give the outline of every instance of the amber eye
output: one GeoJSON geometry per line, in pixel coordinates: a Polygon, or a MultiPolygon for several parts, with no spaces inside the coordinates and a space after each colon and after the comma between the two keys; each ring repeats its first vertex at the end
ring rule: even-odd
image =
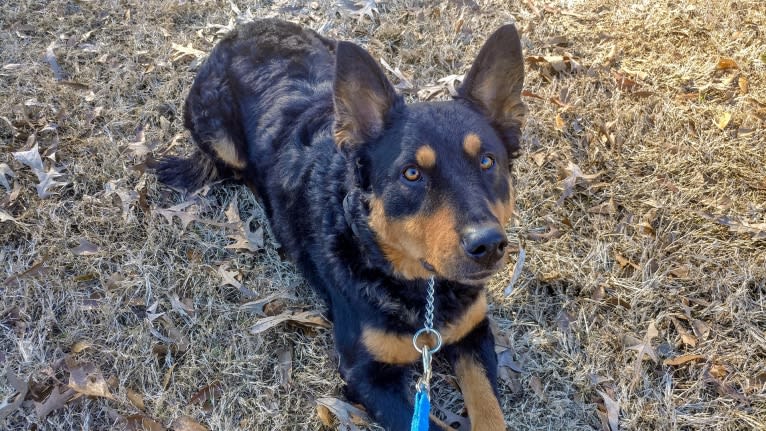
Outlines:
{"type": "Polygon", "coordinates": [[[487,170],[491,169],[494,165],[495,161],[493,157],[488,154],[486,154],[481,156],[480,162],[480,166],[483,170],[487,170]]]}
{"type": "Polygon", "coordinates": [[[402,176],[408,181],[415,182],[413,181],[418,181],[421,177],[421,173],[419,169],[417,167],[413,166],[407,166],[402,172],[402,176]]]}

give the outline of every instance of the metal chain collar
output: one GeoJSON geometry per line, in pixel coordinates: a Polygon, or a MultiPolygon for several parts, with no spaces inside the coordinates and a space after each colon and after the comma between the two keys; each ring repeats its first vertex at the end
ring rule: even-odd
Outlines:
{"type": "Polygon", "coordinates": [[[429,280],[427,288],[427,297],[425,311],[425,318],[424,327],[417,331],[413,337],[413,343],[414,347],[422,356],[423,373],[417,384],[417,392],[426,391],[430,399],[430,381],[432,374],[431,361],[432,363],[432,355],[440,350],[442,346],[442,337],[438,330],[433,328],[435,292],[435,281],[433,276],[429,280]],[[435,340],[435,345],[431,348],[426,340],[419,346],[418,341],[421,336],[431,334],[435,340]]]}

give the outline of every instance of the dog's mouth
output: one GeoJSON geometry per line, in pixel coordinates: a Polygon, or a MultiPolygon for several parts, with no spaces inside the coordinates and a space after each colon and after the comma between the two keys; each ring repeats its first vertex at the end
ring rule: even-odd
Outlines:
{"type": "Polygon", "coordinates": [[[484,284],[494,275],[499,271],[500,267],[492,269],[486,269],[464,274],[459,273],[451,275],[447,274],[443,274],[436,270],[433,265],[424,260],[421,260],[422,267],[436,276],[440,276],[463,284],[476,285],[484,284]]]}
{"type": "Polygon", "coordinates": [[[487,282],[497,271],[491,270],[487,270],[485,271],[481,271],[470,274],[463,276],[461,280],[458,280],[462,283],[475,285],[476,284],[483,284],[487,282]]]}

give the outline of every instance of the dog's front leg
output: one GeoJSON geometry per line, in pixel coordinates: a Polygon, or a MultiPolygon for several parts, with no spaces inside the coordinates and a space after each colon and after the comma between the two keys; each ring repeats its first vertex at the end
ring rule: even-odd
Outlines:
{"type": "Polygon", "coordinates": [[[471,431],[505,431],[506,427],[499,401],[499,392],[497,384],[497,357],[494,350],[494,339],[490,329],[489,320],[485,319],[458,343],[448,346],[445,350],[454,369],[465,403],[471,423],[471,431]]]}
{"type": "MultiPolygon", "coordinates": [[[[347,369],[346,378],[347,389],[346,394],[351,401],[360,403],[365,407],[373,419],[389,431],[405,431],[410,429],[414,410],[408,388],[414,386],[413,374],[410,367],[404,366],[385,364],[372,360],[361,360],[347,369]]],[[[433,431],[447,431],[451,429],[432,416],[429,429],[433,431]]]]}

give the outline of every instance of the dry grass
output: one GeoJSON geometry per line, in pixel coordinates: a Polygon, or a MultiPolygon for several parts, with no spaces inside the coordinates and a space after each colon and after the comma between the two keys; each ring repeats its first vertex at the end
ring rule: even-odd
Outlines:
{"type": "MultiPolygon", "coordinates": [[[[346,8],[330,2],[237,2],[244,16],[280,16],[362,44],[404,74],[414,87],[411,97],[449,75],[464,73],[484,38],[501,23],[514,19],[523,32],[526,56],[570,55],[582,67],[578,73],[552,73],[545,62],[529,62],[527,86],[531,115],[525,132],[526,152],[517,165],[519,227],[511,229],[527,255],[511,296],[504,296],[515,262],[491,284],[492,310],[501,336],[509,340],[518,373],[510,371],[503,383],[503,408],[512,429],[599,429],[607,418],[604,399],[619,402],[619,429],[737,430],[766,428],[766,39],[766,3],[756,0],[508,2],[457,0],[426,6],[409,0],[380,4],[374,21],[349,15],[346,8]],[[560,201],[573,163],[586,175],[560,201]],[[700,356],[678,366],[662,362],[685,354],[700,356]],[[721,59],[733,59],[738,68],[717,70],[721,59]],[[657,361],[631,347],[644,342],[657,361]]],[[[225,211],[236,195],[240,216],[255,228],[265,224],[257,204],[247,190],[232,186],[217,187],[181,211],[198,218],[184,229],[177,219],[170,223],[155,211],[184,201],[132,166],[140,163],[140,139],[157,154],[177,141],[175,150],[188,148],[180,119],[182,102],[199,60],[194,52],[182,58],[173,43],[207,51],[238,14],[227,1],[211,2],[32,2],[0,2],[0,160],[16,172],[12,193],[0,187],[0,210],[16,219],[0,222],[0,264],[6,281],[0,285],[0,369],[31,381],[27,401],[0,423],[3,429],[110,429],[119,418],[140,412],[128,399],[128,389],[142,396],[146,415],[165,425],[185,414],[213,429],[319,429],[314,399],[341,395],[329,332],[284,324],[257,336],[248,331],[262,317],[241,304],[276,293],[284,297],[270,306],[313,309],[317,300],[291,266],[282,262],[266,230],[264,249],[253,254],[225,248],[239,228],[228,226],[225,211]],[[98,366],[116,399],[79,397],[41,420],[35,409],[53,387],[68,382],[73,360],[98,366]],[[30,149],[36,143],[47,164],[60,167],[68,184],[46,199],[38,198],[33,171],[14,160],[12,152],[30,149]],[[210,383],[219,389],[211,407],[189,402],[210,383]],[[58,82],[43,55],[50,44],[68,83],[58,82]],[[279,362],[292,352],[291,381],[286,384],[279,362]],[[235,273],[242,288],[223,283],[220,266],[235,273]],[[92,254],[73,253],[81,238],[99,247],[92,254]]],[[[462,403],[445,375],[440,375],[436,402],[457,413],[462,403]]],[[[11,396],[15,389],[1,381],[0,398],[11,396]]]]}

